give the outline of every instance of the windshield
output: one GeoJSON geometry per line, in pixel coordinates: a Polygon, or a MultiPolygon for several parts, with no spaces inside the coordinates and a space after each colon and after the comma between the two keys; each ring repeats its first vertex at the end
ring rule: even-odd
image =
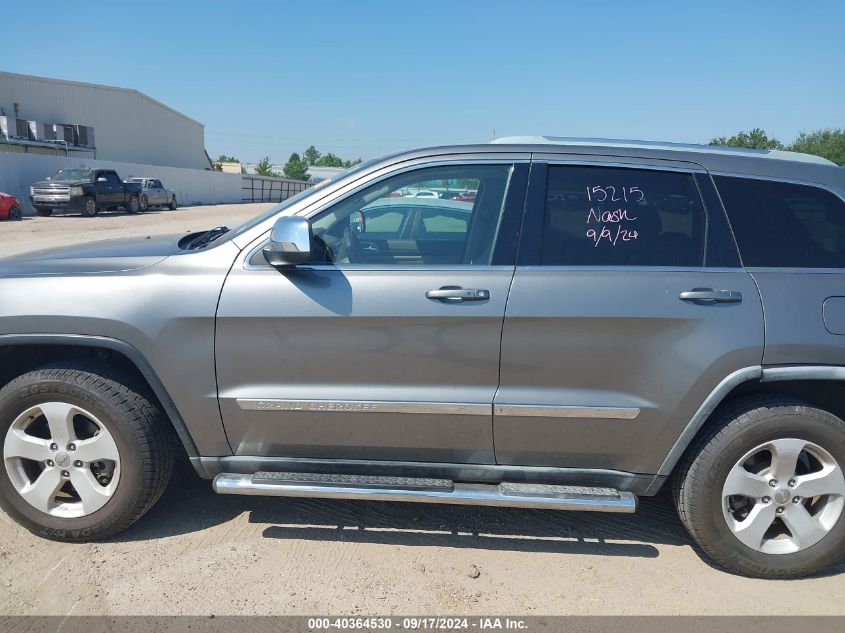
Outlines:
{"type": "Polygon", "coordinates": [[[91,180],[92,176],[92,171],[83,169],[65,169],[60,171],[51,178],[53,180],[91,180]]]}
{"type": "Polygon", "coordinates": [[[327,185],[348,177],[374,164],[379,159],[374,159],[359,164],[344,171],[339,173],[333,178],[323,180],[316,184],[283,201],[265,212],[251,219],[240,225],[230,232],[230,236],[234,237],[258,225],[293,205],[310,196],[327,185]]]}

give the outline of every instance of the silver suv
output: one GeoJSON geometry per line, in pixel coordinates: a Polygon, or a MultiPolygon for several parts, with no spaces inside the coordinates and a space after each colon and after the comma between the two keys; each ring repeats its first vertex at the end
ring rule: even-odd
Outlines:
{"type": "Polygon", "coordinates": [[[4,439],[0,503],[19,524],[44,537],[71,542],[108,537],[132,524],[155,503],[168,481],[175,455],[185,454],[218,493],[372,499],[633,513],[638,499],[671,484],[681,520],[704,551],[728,570],[756,577],[795,577],[818,571],[845,553],[845,275],[845,168],[801,154],[678,145],[539,137],[507,139],[497,144],[417,150],[366,163],[306,191],[243,226],[191,235],[112,241],[40,252],[0,262],[0,434],[4,439]]]}

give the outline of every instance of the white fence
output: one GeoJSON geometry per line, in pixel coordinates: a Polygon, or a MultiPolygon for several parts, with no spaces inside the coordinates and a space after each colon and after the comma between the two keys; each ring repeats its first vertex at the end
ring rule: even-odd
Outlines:
{"type": "Polygon", "coordinates": [[[13,195],[20,199],[25,213],[34,213],[29,198],[30,185],[56,173],[59,169],[81,167],[103,169],[114,169],[123,180],[131,176],[160,178],[167,187],[175,192],[179,205],[237,203],[242,201],[242,175],[201,170],[115,162],[78,158],[7,152],[0,152],[0,191],[13,195]]]}

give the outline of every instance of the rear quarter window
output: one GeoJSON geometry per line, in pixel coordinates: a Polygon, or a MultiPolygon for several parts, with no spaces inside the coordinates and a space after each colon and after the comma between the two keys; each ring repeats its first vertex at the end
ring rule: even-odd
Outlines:
{"type": "Polygon", "coordinates": [[[756,267],[845,268],[845,202],[832,192],[815,186],[768,180],[717,175],[714,180],[727,212],[745,266],[756,267]]]}

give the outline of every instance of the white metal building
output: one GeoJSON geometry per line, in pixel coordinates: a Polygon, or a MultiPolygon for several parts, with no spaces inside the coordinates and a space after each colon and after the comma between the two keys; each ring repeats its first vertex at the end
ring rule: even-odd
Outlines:
{"type": "Polygon", "coordinates": [[[205,150],[203,124],[136,90],[93,84],[0,72],[0,151],[10,151],[96,158],[100,160],[207,170],[210,166],[205,150]]]}

